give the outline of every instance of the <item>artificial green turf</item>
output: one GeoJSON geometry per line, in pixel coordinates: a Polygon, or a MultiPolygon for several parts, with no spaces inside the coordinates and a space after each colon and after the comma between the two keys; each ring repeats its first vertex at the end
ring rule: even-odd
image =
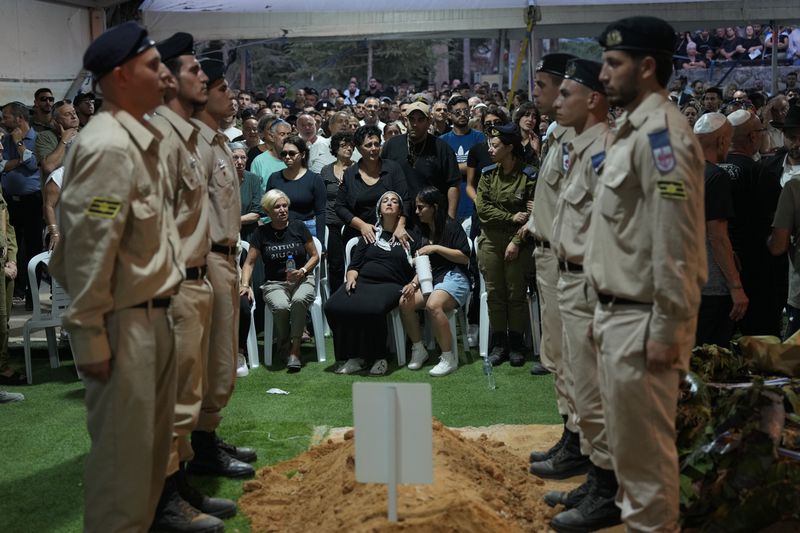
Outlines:
{"type": "MultiPolygon", "coordinates": [[[[256,447],[259,454],[258,467],[288,459],[307,449],[314,426],[340,427],[352,425],[351,386],[355,381],[428,382],[432,384],[433,415],[449,426],[479,426],[495,424],[548,424],[561,422],[556,410],[552,377],[532,377],[527,368],[511,368],[506,364],[494,369],[497,390],[488,390],[479,359],[470,363],[445,378],[431,378],[427,372],[436,362],[433,356],[421,371],[391,368],[388,375],[377,379],[363,375],[343,376],[334,374],[332,341],[327,342],[329,360],[324,363],[309,362],[299,374],[287,374],[282,367],[253,369],[248,377],[237,379],[236,388],[218,433],[231,443],[256,447]],[[288,391],[290,395],[270,395],[265,392],[272,386],[288,391]]],[[[34,385],[30,387],[7,387],[9,391],[23,392],[27,399],[23,402],[0,406],[0,532],[76,532],[82,529],[82,468],[89,441],[86,431],[82,384],[76,378],[69,353],[62,351],[63,367],[50,370],[45,351],[34,352],[34,385]]],[[[193,478],[193,484],[210,494],[236,499],[240,498],[242,482],[212,478],[193,478]]],[[[226,532],[250,532],[249,521],[241,514],[226,522],[226,532]]],[[[303,350],[305,361],[313,361],[316,353],[312,345],[303,350]]],[[[21,363],[21,350],[13,350],[14,363],[21,363]]]]}

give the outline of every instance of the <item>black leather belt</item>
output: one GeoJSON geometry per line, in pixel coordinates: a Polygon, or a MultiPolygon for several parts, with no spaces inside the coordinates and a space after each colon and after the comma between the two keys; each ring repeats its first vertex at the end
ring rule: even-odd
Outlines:
{"type": "Polygon", "coordinates": [[[136,308],[150,308],[148,307],[157,308],[168,308],[171,302],[171,298],[154,298],[154,299],[146,301],[131,307],[136,308]]]}
{"type": "Polygon", "coordinates": [[[648,306],[652,305],[651,303],[643,302],[636,301],[601,293],[598,293],[598,300],[601,304],[606,305],[631,305],[648,306]]]}
{"type": "Polygon", "coordinates": [[[564,260],[558,260],[560,272],[583,272],[584,270],[583,265],[564,260]]]}
{"type": "Polygon", "coordinates": [[[551,246],[550,242],[546,240],[539,240],[535,238],[533,240],[535,246],[549,249],[551,246]]]}
{"type": "Polygon", "coordinates": [[[219,253],[225,255],[234,255],[236,251],[236,246],[228,246],[217,244],[211,244],[211,252],[219,253]]]}
{"type": "Polygon", "coordinates": [[[194,280],[205,279],[207,272],[207,267],[205,265],[198,267],[188,267],[186,270],[186,280],[194,280]]]}

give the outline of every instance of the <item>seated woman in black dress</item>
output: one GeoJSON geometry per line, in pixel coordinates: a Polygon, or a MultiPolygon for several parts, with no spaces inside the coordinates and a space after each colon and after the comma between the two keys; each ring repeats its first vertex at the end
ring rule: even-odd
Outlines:
{"type": "Polygon", "coordinates": [[[453,341],[446,313],[466,304],[470,289],[467,266],[469,262],[470,248],[466,234],[461,225],[447,216],[447,200],[436,187],[428,186],[420,191],[415,202],[418,227],[421,234],[417,256],[429,255],[433,278],[433,292],[426,296],[418,287],[409,298],[402,299],[400,305],[404,328],[412,343],[412,356],[407,368],[418,370],[428,358],[428,353],[424,345],[416,311],[424,308],[432,323],[434,334],[441,350],[440,362],[429,372],[432,377],[445,376],[458,368],[458,360],[452,350],[453,341]]]}
{"type": "Polygon", "coordinates": [[[263,196],[262,206],[270,218],[270,223],[258,227],[251,237],[249,251],[242,269],[240,295],[246,295],[251,301],[254,297],[250,282],[257,257],[263,258],[266,282],[261,287],[264,299],[273,315],[275,336],[277,343],[279,356],[284,356],[289,341],[287,367],[289,372],[299,372],[301,368],[300,348],[307,310],[315,298],[315,281],[313,271],[320,259],[306,223],[299,220],[289,220],[289,197],[279,189],[272,189],[263,196]],[[289,255],[294,259],[295,270],[287,270],[287,262],[289,255]]]}
{"type": "Polygon", "coordinates": [[[407,250],[393,235],[401,217],[403,203],[399,194],[390,190],[379,197],[376,208],[377,220],[373,241],[361,237],[352,251],[345,284],[331,296],[324,309],[332,332],[336,360],[345,362],[335,371],[343,375],[361,371],[371,363],[370,375],[384,375],[387,370],[387,342],[388,335],[386,318],[390,311],[398,306],[401,296],[411,297],[418,285],[414,281],[415,273],[410,261],[417,245],[411,240],[412,250],[407,250]]]}
{"type": "MultiPolygon", "coordinates": [[[[381,147],[381,133],[377,126],[365,125],[357,129],[354,135],[354,142],[361,155],[359,162],[350,166],[344,174],[335,205],[336,212],[344,224],[343,241],[345,245],[353,237],[364,237],[368,244],[374,242],[377,237],[375,228],[376,220],[375,206],[378,199],[386,192],[393,191],[398,194],[403,205],[408,206],[409,202],[407,183],[402,168],[394,161],[382,159],[380,155],[381,147]]],[[[406,241],[405,221],[408,213],[404,211],[394,232],[396,238],[406,241]]]]}

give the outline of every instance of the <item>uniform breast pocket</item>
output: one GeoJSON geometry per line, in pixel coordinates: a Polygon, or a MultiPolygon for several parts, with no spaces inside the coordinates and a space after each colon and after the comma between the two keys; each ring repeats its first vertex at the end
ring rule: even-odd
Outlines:
{"type": "Polygon", "coordinates": [[[150,196],[133,200],[131,206],[132,215],[131,222],[130,239],[127,244],[131,250],[140,255],[145,256],[153,254],[158,249],[160,234],[160,221],[158,199],[156,195],[150,195],[150,196]]]}
{"type": "Polygon", "coordinates": [[[634,181],[628,172],[612,167],[607,166],[603,172],[598,190],[598,201],[600,204],[600,211],[604,217],[613,221],[620,222],[625,216],[627,210],[631,208],[630,204],[633,196],[634,181]]]}
{"type": "Polygon", "coordinates": [[[214,202],[226,209],[232,206],[236,192],[234,186],[234,177],[231,169],[223,162],[219,160],[213,174],[210,185],[210,192],[214,202]]]}

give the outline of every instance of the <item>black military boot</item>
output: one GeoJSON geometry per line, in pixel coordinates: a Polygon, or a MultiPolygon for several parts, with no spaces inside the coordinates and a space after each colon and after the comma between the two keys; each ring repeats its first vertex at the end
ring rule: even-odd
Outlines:
{"type": "Polygon", "coordinates": [[[238,447],[228,443],[215,434],[217,446],[230,456],[242,462],[251,463],[257,461],[257,453],[254,448],[244,447],[238,447]]]}
{"type": "Polygon", "coordinates": [[[567,439],[564,444],[552,457],[540,462],[535,462],[531,464],[530,469],[531,473],[545,479],[565,479],[587,473],[590,463],[589,458],[581,454],[580,447],[580,438],[578,433],[568,431],[567,439]]]}
{"type": "Polygon", "coordinates": [[[611,527],[621,524],[621,513],[615,502],[615,498],[618,487],[613,470],[606,470],[594,467],[596,473],[595,482],[588,494],[576,507],[560,513],[553,518],[550,524],[551,528],[560,533],[576,533],[589,532],[611,527]]]}
{"type": "Polygon", "coordinates": [[[549,449],[545,451],[533,451],[530,453],[529,460],[530,463],[545,461],[554,455],[564,444],[568,436],[569,432],[566,428],[567,415],[562,415],[562,419],[564,420],[564,426],[562,434],[558,442],[549,449]]]}
{"type": "Polygon", "coordinates": [[[553,507],[557,505],[562,505],[567,509],[575,508],[589,493],[596,481],[596,468],[592,463],[590,465],[585,482],[579,486],[569,491],[551,491],[546,493],[543,499],[548,506],[553,507]]]}
{"type": "Polygon", "coordinates": [[[177,472],[166,479],[162,493],[156,511],[155,517],[150,531],[163,532],[194,533],[220,533],[224,531],[224,525],[221,519],[201,512],[182,498],[178,491],[177,484],[177,472]]]}
{"type": "Polygon", "coordinates": [[[534,356],[533,362],[530,368],[530,374],[538,376],[547,375],[551,373],[542,363],[538,356],[534,356]]]}
{"type": "Polygon", "coordinates": [[[193,507],[202,512],[221,519],[229,518],[235,516],[237,512],[237,508],[235,502],[228,499],[205,496],[189,484],[187,475],[183,467],[176,474],[176,484],[179,495],[193,507]]]}
{"type": "Polygon", "coordinates": [[[522,333],[513,331],[509,331],[508,335],[509,347],[509,362],[512,367],[519,367],[525,365],[525,347],[522,333]]]}
{"type": "Polygon", "coordinates": [[[188,473],[196,475],[210,475],[234,478],[245,478],[255,476],[255,469],[248,464],[228,455],[223,449],[218,446],[215,432],[193,431],[191,441],[195,456],[193,460],[188,463],[187,468],[188,473]]]}
{"type": "Polygon", "coordinates": [[[508,341],[506,332],[502,331],[496,331],[491,334],[492,347],[488,355],[488,359],[492,366],[498,366],[508,359],[508,348],[507,343],[508,341]]]}

